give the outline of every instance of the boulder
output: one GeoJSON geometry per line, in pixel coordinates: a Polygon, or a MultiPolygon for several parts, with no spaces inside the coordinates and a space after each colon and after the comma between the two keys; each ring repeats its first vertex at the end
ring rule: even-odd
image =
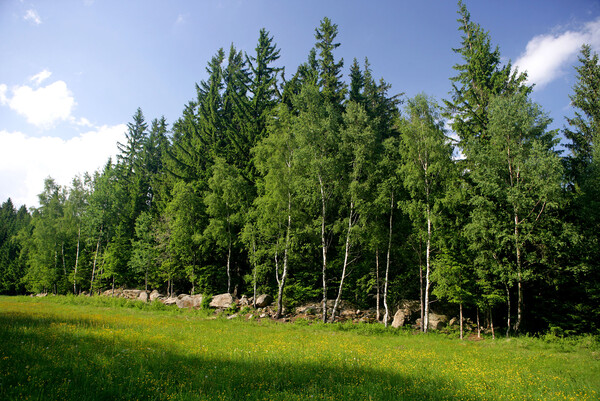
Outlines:
{"type": "Polygon", "coordinates": [[[149,301],[148,300],[148,293],[145,291],[143,291],[139,294],[138,299],[139,300],[145,302],[149,301]]]}
{"type": "Polygon", "coordinates": [[[444,328],[448,324],[449,320],[448,316],[434,313],[430,312],[429,315],[429,320],[428,329],[431,330],[440,330],[444,328]]]}
{"type": "Polygon", "coordinates": [[[234,300],[231,294],[227,293],[223,294],[220,294],[213,297],[209,305],[214,308],[221,308],[225,309],[230,307],[234,302],[234,300]]]}
{"type": "Polygon", "coordinates": [[[175,297],[170,297],[163,300],[161,301],[166,305],[172,305],[176,304],[176,303],[178,299],[175,297]]]}
{"type": "Polygon", "coordinates": [[[398,309],[394,315],[392,323],[392,327],[396,328],[401,327],[414,321],[415,317],[420,314],[420,305],[419,301],[407,300],[401,301],[398,309]]]}
{"type": "Polygon", "coordinates": [[[176,300],[176,305],[180,308],[200,308],[202,303],[203,296],[199,294],[197,295],[186,295],[176,300]]]}
{"type": "Polygon", "coordinates": [[[242,306],[249,306],[250,304],[248,298],[247,299],[246,295],[243,295],[241,299],[239,301],[239,305],[242,306]]]}
{"type": "MultiPolygon", "coordinates": [[[[448,316],[439,314],[430,311],[429,315],[428,330],[440,330],[447,326],[449,320],[448,316]]],[[[416,325],[419,327],[423,326],[420,318],[416,320],[416,325]]]]}
{"type": "Polygon", "coordinates": [[[124,298],[131,299],[138,299],[139,296],[141,292],[144,292],[142,290],[130,289],[126,290],[124,290],[122,291],[122,295],[124,298]]]}
{"type": "Polygon", "coordinates": [[[159,298],[163,297],[157,290],[153,290],[150,294],[149,297],[150,301],[153,301],[159,298]]]}
{"type": "Polygon", "coordinates": [[[269,306],[272,302],[273,300],[272,296],[271,296],[267,294],[263,294],[259,296],[256,301],[256,307],[260,307],[261,308],[269,306]]]}

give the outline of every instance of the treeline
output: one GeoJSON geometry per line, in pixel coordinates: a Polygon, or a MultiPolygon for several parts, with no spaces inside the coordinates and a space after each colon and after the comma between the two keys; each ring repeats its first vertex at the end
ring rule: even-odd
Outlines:
{"type": "Polygon", "coordinates": [[[570,152],[565,157],[557,150],[559,132],[548,129],[551,119],[530,97],[532,87],[526,84],[526,75],[501,62],[500,50],[492,45],[488,32],[472,21],[464,4],[459,1],[460,62],[455,68],[450,99],[440,104],[423,94],[409,99],[391,93],[390,84],[374,78],[369,62],[352,61],[347,82],[343,79],[344,61],[335,58],[337,26],[325,17],[315,31],[316,42],[307,59],[288,80],[277,64],[280,51],[267,31],[261,29],[256,50],[248,55],[232,46],[227,53],[221,48],[207,64],[208,79],[196,85],[197,97],[186,104],[181,117],[170,126],[162,117],[148,123],[140,109],[134,114],[116,160],[109,160],[102,170],[76,178],[65,188],[48,177],[37,208],[16,210],[10,199],[2,205],[0,241],[0,293],[11,294],[32,292],[93,293],[117,286],[157,289],[168,293],[243,294],[270,293],[277,297],[278,313],[307,301],[323,301],[323,322],[334,318],[342,298],[363,308],[376,307],[383,322],[388,322],[399,299],[421,299],[423,322],[427,322],[430,304],[441,300],[508,331],[596,332],[600,318],[600,220],[598,203],[600,186],[600,65],[588,46],[582,47],[572,101],[577,112],[564,131],[570,152]],[[328,311],[326,300],[335,300],[328,311]]]}

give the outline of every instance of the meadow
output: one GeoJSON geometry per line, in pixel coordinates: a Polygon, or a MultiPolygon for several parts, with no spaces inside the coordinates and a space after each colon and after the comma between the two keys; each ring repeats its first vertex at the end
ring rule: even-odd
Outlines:
{"type": "Polygon", "coordinates": [[[453,335],[431,333],[424,335],[405,330],[385,329],[378,325],[283,323],[261,320],[215,318],[203,312],[97,299],[65,297],[31,298],[23,297],[0,297],[0,400],[375,400],[596,400],[600,398],[600,345],[596,336],[573,339],[526,337],[462,342],[453,335]]]}

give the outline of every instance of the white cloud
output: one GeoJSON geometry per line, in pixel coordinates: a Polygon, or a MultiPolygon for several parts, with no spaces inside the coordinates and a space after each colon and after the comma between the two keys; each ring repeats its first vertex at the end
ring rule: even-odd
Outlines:
{"type": "Polygon", "coordinates": [[[587,23],[578,30],[572,31],[566,31],[560,34],[549,34],[536,36],[529,41],[524,52],[514,64],[522,72],[527,71],[529,83],[535,83],[538,87],[542,87],[566,73],[573,64],[576,59],[581,47],[585,43],[589,44],[597,51],[600,47],[600,18],[587,23]]]}
{"type": "Polygon", "coordinates": [[[19,132],[0,131],[0,183],[0,203],[10,197],[15,205],[38,206],[37,196],[43,189],[44,179],[49,176],[53,178],[61,185],[70,185],[73,177],[84,172],[92,172],[102,167],[111,156],[114,162],[117,151],[117,141],[124,142],[127,128],[125,124],[113,126],[104,126],[82,134],[77,137],[67,140],[56,137],[32,137],[19,132]]]}
{"type": "Polygon", "coordinates": [[[29,21],[37,25],[41,24],[43,22],[42,21],[39,15],[35,9],[30,9],[28,10],[27,10],[23,18],[27,21],[29,21]]]}
{"type": "Polygon", "coordinates": [[[51,76],[52,74],[51,72],[47,70],[44,70],[39,73],[31,77],[30,80],[36,83],[36,85],[40,85],[41,83],[42,82],[51,76]]]}
{"type": "MultiPolygon", "coordinates": [[[[8,99],[5,93],[0,94],[0,100],[2,100],[2,105],[8,103],[9,107],[18,113],[26,117],[28,122],[40,128],[50,128],[57,122],[63,120],[69,120],[75,104],[74,98],[64,81],[57,81],[49,85],[36,89],[26,86],[18,86],[12,90],[12,98],[8,99]]],[[[43,79],[43,72],[31,78],[33,80],[43,79]]]]}
{"type": "Polygon", "coordinates": [[[4,105],[8,103],[8,100],[6,96],[7,90],[8,89],[6,84],[0,84],[0,105],[4,105]]]}

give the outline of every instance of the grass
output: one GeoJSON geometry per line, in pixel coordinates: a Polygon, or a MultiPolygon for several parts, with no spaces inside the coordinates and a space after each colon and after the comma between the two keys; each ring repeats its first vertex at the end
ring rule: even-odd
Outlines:
{"type": "Polygon", "coordinates": [[[600,348],[597,339],[519,338],[497,340],[465,341],[439,334],[422,335],[370,325],[282,324],[265,320],[250,322],[243,319],[210,318],[204,313],[96,298],[51,297],[40,299],[21,297],[0,297],[0,400],[11,400],[330,400],[594,400],[600,398],[600,348]]]}

